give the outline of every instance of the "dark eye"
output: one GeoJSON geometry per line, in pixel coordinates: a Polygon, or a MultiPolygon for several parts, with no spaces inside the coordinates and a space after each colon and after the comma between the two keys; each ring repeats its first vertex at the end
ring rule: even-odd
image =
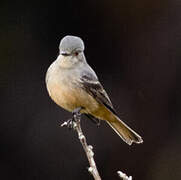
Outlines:
{"type": "Polygon", "coordinates": [[[78,56],[79,53],[77,52],[73,53],[76,55],[74,56],[78,56]]]}

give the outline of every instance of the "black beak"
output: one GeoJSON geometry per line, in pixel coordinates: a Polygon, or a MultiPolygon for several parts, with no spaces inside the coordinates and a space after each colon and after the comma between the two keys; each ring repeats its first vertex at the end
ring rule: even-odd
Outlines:
{"type": "Polygon", "coordinates": [[[69,56],[70,54],[70,53],[63,51],[61,51],[60,54],[64,56],[69,56]]]}

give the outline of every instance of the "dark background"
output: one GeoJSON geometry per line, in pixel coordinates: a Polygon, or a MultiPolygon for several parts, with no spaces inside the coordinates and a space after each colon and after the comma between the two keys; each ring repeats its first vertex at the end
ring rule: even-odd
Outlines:
{"type": "Polygon", "coordinates": [[[13,179],[24,180],[55,180],[92,179],[91,175],[87,172],[88,162],[75,132],[59,127],[58,123],[70,118],[71,114],[61,109],[49,98],[44,81],[47,68],[56,58],[58,54],[58,47],[60,39],[66,35],[74,35],[79,36],[84,40],[86,48],[85,53],[88,62],[93,68],[110,96],[115,108],[122,119],[143,136],[144,144],[128,146],[112,131],[104,121],[99,129],[83,116],[82,127],[87,137],[88,143],[94,146],[95,157],[97,165],[103,180],[118,179],[115,171],[120,170],[133,176],[135,180],[167,180],[181,178],[181,125],[179,108],[181,104],[180,97],[180,78],[179,74],[181,51],[181,2],[177,0],[141,0],[119,1],[99,0],[75,1],[71,0],[63,1],[9,1],[0,1],[0,87],[1,93],[0,146],[0,179],[7,180],[13,179]]]}

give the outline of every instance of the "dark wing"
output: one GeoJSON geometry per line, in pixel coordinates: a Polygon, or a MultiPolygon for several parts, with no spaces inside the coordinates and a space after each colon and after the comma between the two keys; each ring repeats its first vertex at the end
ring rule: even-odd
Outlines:
{"type": "Polygon", "coordinates": [[[91,76],[91,74],[86,74],[81,77],[81,81],[82,87],[85,91],[97,100],[97,102],[98,102],[104,105],[112,112],[116,115],[117,115],[117,114],[114,109],[112,104],[106,92],[100,83],[97,79],[97,78],[91,76]]]}

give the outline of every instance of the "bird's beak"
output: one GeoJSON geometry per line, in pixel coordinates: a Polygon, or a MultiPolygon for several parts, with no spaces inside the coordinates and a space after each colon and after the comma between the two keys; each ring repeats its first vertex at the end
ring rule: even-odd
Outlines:
{"type": "Polygon", "coordinates": [[[69,56],[71,54],[66,51],[60,51],[60,54],[64,56],[69,56]]]}

